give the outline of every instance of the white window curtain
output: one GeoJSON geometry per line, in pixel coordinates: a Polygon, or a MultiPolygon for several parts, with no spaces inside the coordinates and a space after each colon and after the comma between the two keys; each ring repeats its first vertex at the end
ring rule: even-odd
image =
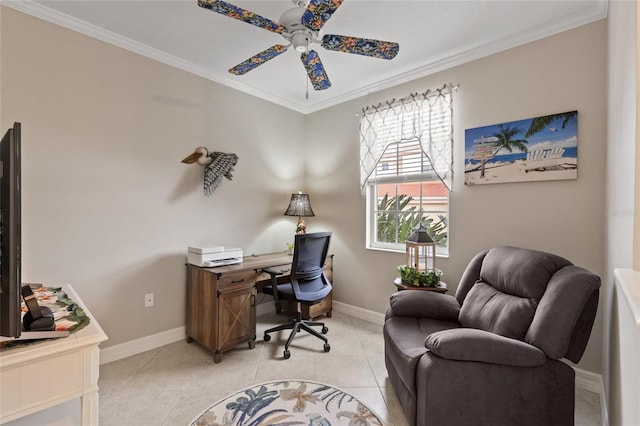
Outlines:
{"type": "Polygon", "coordinates": [[[452,147],[453,143],[452,104],[452,93],[456,86],[448,84],[441,88],[431,89],[424,93],[411,95],[399,100],[393,100],[365,108],[360,123],[360,177],[361,191],[365,192],[367,184],[376,178],[376,168],[389,144],[412,140],[417,140],[431,167],[429,172],[434,173],[450,191],[452,187],[452,147]]]}

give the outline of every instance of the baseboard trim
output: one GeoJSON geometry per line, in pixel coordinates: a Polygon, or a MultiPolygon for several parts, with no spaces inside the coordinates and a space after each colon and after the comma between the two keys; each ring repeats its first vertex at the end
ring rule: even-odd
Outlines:
{"type": "Polygon", "coordinates": [[[601,413],[602,425],[605,426],[609,426],[608,413],[608,407],[606,397],[606,395],[603,388],[601,392],[600,393],[600,403],[601,413]]]}
{"type": "Polygon", "coordinates": [[[186,338],[186,327],[182,326],[169,330],[113,346],[105,348],[100,350],[100,365],[112,362],[169,344],[186,338]]]}
{"type": "Polygon", "coordinates": [[[345,314],[355,318],[374,323],[379,325],[383,325],[384,321],[385,315],[380,313],[361,308],[351,305],[334,300],[333,299],[332,305],[332,309],[337,312],[345,314]]]}
{"type": "MultiPolygon", "coordinates": [[[[100,365],[112,362],[166,345],[186,338],[186,327],[182,326],[174,329],[137,339],[110,347],[104,348],[100,350],[100,365]]],[[[333,300],[333,309],[337,312],[344,313],[356,318],[382,325],[384,322],[384,315],[379,313],[360,308],[333,300]]],[[[275,312],[274,302],[270,301],[256,305],[256,315],[259,316],[275,312]]]]}
{"type": "Polygon", "coordinates": [[[601,375],[591,372],[573,366],[576,376],[576,387],[584,390],[602,395],[604,387],[602,377],[601,375]]]}
{"type": "Polygon", "coordinates": [[[606,426],[609,425],[607,404],[605,391],[604,390],[604,383],[601,375],[577,368],[577,367],[572,366],[576,374],[576,388],[595,393],[599,395],[601,413],[602,425],[606,426]]]}

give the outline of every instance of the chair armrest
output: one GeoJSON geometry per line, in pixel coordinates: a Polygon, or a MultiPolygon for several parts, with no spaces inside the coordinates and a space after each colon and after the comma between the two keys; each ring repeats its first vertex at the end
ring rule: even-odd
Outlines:
{"type": "MultiPolygon", "coordinates": [[[[272,289],[272,295],[276,308],[276,313],[280,314],[282,311],[281,303],[279,299],[277,276],[283,275],[289,271],[284,271],[271,267],[263,268],[263,272],[269,274],[271,282],[270,286],[272,289]]],[[[268,285],[264,287],[269,287],[268,285]]]]}
{"type": "Polygon", "coordinates": [[[541,365],[546,362],[546,356],[541,350],[534,346],[518,340],[502,336],[482,330],[466,328],[459,328],[435,332],[426,337],[425,347],[437,356],[447,359],[465,361],[475,361],[521,367],[532,367],[541,365]]]}
{"type": "Polygon", "coordinates": [[[269,267],[271,268],[264,268],[263,271],[264,272],[269,274],[273,276],[277,276],[285,274],[283,273],[285,272],[279,269],[273,268],[269,267]]]}
{"type": "Polygon", "coordinates": [[[389,316],[421,317],[452,321],[457,321],[460,310],[460,306],[455,297],[434,292],[428,291],[406,290],[394,293],[390,299],[390,308],[387,314],[389,316]]]}

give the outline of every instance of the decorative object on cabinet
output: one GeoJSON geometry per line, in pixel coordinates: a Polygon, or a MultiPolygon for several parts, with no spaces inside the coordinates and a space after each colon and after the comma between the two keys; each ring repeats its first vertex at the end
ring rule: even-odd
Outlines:
{"type": "Polygon", "coordinates": [[[465,130],[465,185],[517,182],[577,179],[578,166],[577,157],[578,149],[577,145],[578,111],[560,113],[465,130]]]}
{"type": "Polygon", "coordinates": [[[210,196],[217,190],[221,183],[223,176],[232,181],[234,167],[238,161],[238,155],[231,153],[215,152],[209,153],[206,147],[198,147],[195,152],[191,154],[182,160],[183,163],[190,164],[196,162],[200,165],[204,166],[204,192],[206,196],[210,196]]]}
{"type": "Polygon", "coordinates": [[[290,204],[284,214],[285,216],[297,216],[298,220],[296,230],[296,234],[306,234],[306,222],[302,217],[311,217],[315,216],[310,204],[309,194],[304,194],[300,191],[296,194],[291,194],[290,204]]]}

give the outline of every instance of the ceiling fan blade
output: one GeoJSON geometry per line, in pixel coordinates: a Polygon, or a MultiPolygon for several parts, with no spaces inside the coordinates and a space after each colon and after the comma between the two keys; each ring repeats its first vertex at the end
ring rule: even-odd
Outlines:
{"type": "Polygon", "coordinates": [[[326,22],[338,8],[342,4],[344,0],[310,0],[310,1],[301,19],[303,25],[312,30],[319,31],[326,22]]]}
{"type": "Polygon", "coordinates": [[[283,33],[286,29],[283,25],[242,8],[236,6],[221,0],[198,0],[198,4],[199,6],[220,14],[236,19],[279,34],[283,33]]]}
{"type": "Polygon", "coordinates": [[[398,54],[399,48],[398,43],[378,40],[346,36],[340,35],[328,34],[323,37],[321,46],[329,50],[341,52],[357,54],[377,58],[391,60],[398,54]]]}
{"type": "Polygon", "coordinates": [[[257,54],[237,65],[229,70],[229,72],[235,75],[243,75],[259,66],[268,61],[285,52],[288,48],[288,46],[277,44],[257,54]]]}
{"type": "Polygon", "coordinates": [[[317,52],[311,49],[308,53],[301,53],[301,59],[315,91],[327,89],[332,86],[317,52]]]}

